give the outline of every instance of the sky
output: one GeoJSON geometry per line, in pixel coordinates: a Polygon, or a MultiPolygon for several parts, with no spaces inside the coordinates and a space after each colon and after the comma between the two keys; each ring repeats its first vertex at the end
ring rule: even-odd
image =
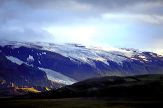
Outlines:
{"type": "Polygon", "coordinates": [[[124,48],[133,48],[143,50],[156,52],[163,55],[163,0],[0,0],[0,40],[21,41],[39,41],[59,43],[77,43],[85,45],[102,46],[110,46],[124,48]]]}

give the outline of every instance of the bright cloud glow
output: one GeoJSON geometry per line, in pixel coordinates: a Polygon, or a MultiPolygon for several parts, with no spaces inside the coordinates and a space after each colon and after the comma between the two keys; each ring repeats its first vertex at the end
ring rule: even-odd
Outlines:
{"type": "Polygon", "coordinates": [[[153,51],[163,56],[163,49],[157,49],[155,50],[153,51]]]}
{"type": "Polygon", "coordinates": [[[53,37],[57,37],[57,41],[62,42],[66,42],[64,41],[71,42],[72,42],[84,44],[91,44],[93,39],[94,38],[95,38],[98,31],[98,29],[94,26],[56,26],[52,27],[45,28],[45,30],[46,30],[53,35],[55,36],[53,37]]]}

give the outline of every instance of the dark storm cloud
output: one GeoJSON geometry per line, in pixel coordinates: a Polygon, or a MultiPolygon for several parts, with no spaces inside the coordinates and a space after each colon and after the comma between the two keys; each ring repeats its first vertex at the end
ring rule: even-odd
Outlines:
{"type": "Polygon", "coordinates": [[[162,3],[163,1],[161,0],[76,0],[82,3],[85,3],[94,5],[107,8],[117,8],[115,9],[119,8],[123,8],[128,6],[132,6],[136,4],[147,3],[152,3],[150,2],[155,3],[157,2],[162,3]]]}
{"type": "Polygon", "coordinates": [[[156,15],[157,14],[162,14],[163,10],[163,0],[0,0],[0,22],[3,23],[10,23],[14,21],[21,22],[23,22],[23,25],[35,25],[40,24],[44,26],[44,24],[59,23],[66,23],[72,21],[76,22],[74,21],[77,19],[83,19],[91,17],[99,17],[104,13],[113,13],[128,12],[133,13],[133,12],[141,14],[147,14],[152,13],[156,15]]]}
{"type": "MultiPolygon", "coordinates": [[[[86,11],[91,11],[95,10],[97,12],[111,12],[128,11],[138,11],[139,9],[140,8],[142,10],[138,12],[146,11],[144,12],[149,12],[150,9],[150,12],[160,13],[163,14],[162,7],[163,9],[163,0],[16,0],[17,2],[21,2],[33,8],[52,9],[52,10],[61,9],[69,9],[74,11],[80,9],[81,7],[85,7],[86,9],[86,11]],[[133,9],[134,6],[137,9],[133,9]],[[142,7],[139,7],[140,4],[142,7]],[[78,7],[80,8],[77,9],[77,7],[78,7]]],[[[84,8],[83,10],[81,9],[80,11],[84,11],[84,8]]]]}
{"type": "Polygon", "coordinates": [[[80,4],[73,0],[0,0],[0,23],[5,24],[10,24],[16,23],[16,25],[31,26],[44,26],[55,23],[55,24],[66,23],[71,21],[75,21],[74,19],[88,18],[86,17],[90,15],[90,13],[88,12],[86,12],[87,10],[87,6],[83,5],[80,4]],[[85,13],[84,11],[82,10],[85,10],[85,13]]]}
{"type": "Polygon", "coordinates": [[[78,2],[87,4],[92,6],[93,7],[97,8],[98,11],[103,12],[117,12],[115,13],[122,12],[136,13],[149,14],[162,14],[163,16],[163,0],[77,0],[78,2]]]}

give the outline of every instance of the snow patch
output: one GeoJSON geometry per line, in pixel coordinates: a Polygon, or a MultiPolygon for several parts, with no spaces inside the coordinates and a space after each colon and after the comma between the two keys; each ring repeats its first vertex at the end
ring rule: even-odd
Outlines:
{"type": "Polygon", "coordinates": [[[41,63],[38,59],[38,63],[41,64],[41,63]]]}
{"type": "Polygon", "coordinates": [[[143,55],[139,55],[139,57],[145,61],[148,61],[147,57],[143,55]]]}
{"type": "Polygon", "coordinates": [[[46,52],[41,53],[45,55],[46,55],[46,52]]]}
{"type": "Polygon", "coordinates": [[[58,82],[63,84],[70,85],[78,81],[75,81],[75,80],[60,73],[52,70],[43,68],[38,68],[43,71],[47,74],[48,79],[54,81],[54,82],[58,82]]]}
{"type": "Polygon", "coordinates": [[[12,56],[6,56],[6,58],[12,62],[17,64],[20,65],[24,63],[24,62],[19,59],[12,56]]]}
{"type": "Polygon", "coordinates": [[[34,60],[33,56],[29,55],[29,57],[27,59],[28,62],[33,62],[34,60]]]}
{"type": "Polygon", "coordinates": [[[96,58],[96,61],[100,61],[106,64],[107,65],[111,65],[106,61],[108,60],[101,57],[98,58],[96,58]]]}

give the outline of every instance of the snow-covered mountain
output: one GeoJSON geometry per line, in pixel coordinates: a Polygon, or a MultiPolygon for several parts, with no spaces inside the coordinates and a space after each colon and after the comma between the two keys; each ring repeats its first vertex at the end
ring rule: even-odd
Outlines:
{"type": "Polygon", "coordinates": [[[0,41],[0,55],[5,57],[7,61],[8,60],[15,64],[20,65],[24,64],[37,69],[44,72],[49,80],[65,84],[71,84],[78,81],[93,77],[104,76],[109,76],[113,75],[120,76],[136,75],[145,74],[158,74],[163,73],[163,57],[155,53],[149,52],[143,52],[135,49],[119,48],[89,47],[77,44],[63,44],[61,45],[52,43],[34,42],[36,43],[24,42],[14,42],[0,41]]]}

